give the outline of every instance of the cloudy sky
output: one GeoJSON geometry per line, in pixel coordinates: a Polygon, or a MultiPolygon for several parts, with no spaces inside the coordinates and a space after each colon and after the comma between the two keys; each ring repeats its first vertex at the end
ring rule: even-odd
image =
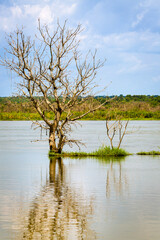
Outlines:
{"type": "MultiPolygon", "coordinates": [[[[98,49],[98,55],[102,60],[107,59],[105,65],[100,71],[97,77],[97,81],[102,87],[108,85],[108,88],[102,93],[108,95],[146,94],[151,95],[160,95],[160,0],[83,0],[22,0],[0,0],[0,54],[3,54],[3,49],[6,45],[5,40],[5,33],[11,32],[18,26],[24,25],[27,33],[31,36],[36,31],[37,25],[37,19],[40,18],[42,23],[46,23],[50,26],[55,26],[53,24],[58,17],[61,23],[68,18],[68,25],[74,27],[80,22],[84,28],[81,38],[82,39],[81,46],[83,52],[87,51],[87,49],[98,49]]],[[[14,78],[10,72],[2,67],[0,67],[0,96],[10,96],[15,93],[14,82],[14,78]]]]}

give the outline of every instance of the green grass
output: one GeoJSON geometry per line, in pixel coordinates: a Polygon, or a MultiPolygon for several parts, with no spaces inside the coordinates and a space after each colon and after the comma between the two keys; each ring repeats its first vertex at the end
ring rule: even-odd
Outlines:
{"type": "Polygon", "coordinates": [[[41,120],[41,118],[38,113],[31,113],[15,112],[1,112],[0,115],[0,120],[5,121],[14,121],[21,120],[19,121],[24,120],[41,120]]]}
{"type": "Polygon", "coordinates": [[[125,156],[129,155],[129,153],[122,149],[114,148],[113,149],[107,146],[103,146],[101,147],[97,150],[89,153],[83,152],[63,152],[60,154],[58,154],[54,152],[50,151],[49,154],[50,157],[54,156],[65,157],[100,157],[113,156],[117,157],[118,156],[125,156]]]}
{"type": "Polygon", "coordinates": [[[138,152],[137,155],[160,155],[160,151],[151,151],[149,152],[138,152]]]}
{"type": "Polygon", "coordinates": [[[50,151],[49,154],[50,157],[54,156],[63,157],[83,157],[92,156],[88,153],[84,152],[68,152],[56,153],[52,151],[50,151]]]}
{"type": "MultiPolygon", "coordinates": [[[[106,120],[106,116],[109,118],[107,119],[113,120],[117,118],[118,117],[122,119],[139,120],[159,120],[160,118],[160,111],[150,112],[142,110],[141,111],[131,110],[122,111],[115,108],[114,110],[105,109],[99,110],[93,113],[90,113],[81,119],[82,120],[106,120]]],[[[0,120],[4,120],[2,121],[9,120],[41,120],[41,118],[38,113],[16,111],[12,112],[3,112],[3,109],[1,109],[0,112],[0,120]]],[[[52,120],[53,118],[54,120],[54,114],[51,112],[47,112],[46,115],[47,118],[52,120]]],[[[79,116],[79,115],[84,113],[84,111],[74,111],[72,112],[74,117],[79,116]]],[[[62,115],[62,119],[64,119],[66,117],[66,113],[63,113],[62,115]]]]}
{"type": "Polygon", "coordinates": [[[97,150],[93,152],[92,153],[96,156],[126,156],[130,154],[123,149],[113,148],[113,149],[107,146],[103,146],[101,147],[97,150]]]}

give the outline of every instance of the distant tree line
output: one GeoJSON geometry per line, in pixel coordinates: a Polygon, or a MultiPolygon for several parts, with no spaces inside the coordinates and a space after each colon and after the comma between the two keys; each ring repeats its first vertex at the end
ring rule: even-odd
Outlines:
{"type": "Polygon", "coordinates": [[[160,105],[160,96],[158,95],[127,95],[125,96],[121,94],[122,95],[116,96],[117,95],[107,96],[96,96],[95,98],[102,102],[105,101],[106,98],[114,98],[114,101],[117,102],[133,102],[131,101],[140,102],[146,102],[152,104],[154,106],[158,105],[159,103],[160,105]]]}
{"type": "MultiPolygon", "coordinates": [[[[145,102],[149,103],[153,105],[157,105],[160,104],[160,95],[127,95],[125,96],[121,94],[122,95],[116,96],[118,95],[106,96],[97,96],[93,98],[101,102],[105,102],[107,98],[108,99],[114,98],[114,102],[129,102],[133,101],[140,102],[145,102]]],[[[10,97],[0,97],[0,104],[6,104],[9,100],[12,103],[22,103],[29,102],[28,98],[23,96],[14,96],[10,97]]],[[[54,98],[51,98],[50,96],[50,100],[54,102],[54,98]]],[[[40,98],[42,97],[38,97],[36,98],[40,98]]],[[[107,102],[106,104],[108,104],[107,102]]]]}

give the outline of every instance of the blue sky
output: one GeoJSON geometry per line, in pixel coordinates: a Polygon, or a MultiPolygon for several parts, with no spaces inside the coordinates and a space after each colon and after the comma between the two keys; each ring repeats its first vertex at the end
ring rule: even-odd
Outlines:
{"type": "MultiPolygon", "coordinates": [[[[8,0],[0,1],[0,53],[3,54],[3,49],[6,45],[5,40],[5,34],[13,31],[18,26],[24,25],[27,33],[31,36],[36,31],[37,25],[37,19],[40,18],[42,23],[47,23],[50,27],[54,27],[54,23],[57,18],[62,22],[68,18],[68,25],[73,27],[80,23],[85,28],[81,35],[81,48],[84,53],[89,49],[98,49],[98,58],[107,59],[104,67],[100,71],[97,77],[97,81],[101,87],[108,86],[102,94],[109,95],[145,94],[154,95],[160,95],[160,0],[88,0],[31,0],[8,0]]],[[[10,96],[15,93],[15,86],[14,82],[15,76],[0,66],[0,96],[10,96]]]]}

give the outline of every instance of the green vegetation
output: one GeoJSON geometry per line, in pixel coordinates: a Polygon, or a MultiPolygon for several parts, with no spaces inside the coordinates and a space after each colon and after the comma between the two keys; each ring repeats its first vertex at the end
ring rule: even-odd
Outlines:
{"type": "Polygon", "coordinates": [[[107,146],[103,146],[101,147],[97,150],[92,153],[96,156],[125,156],[129,155],[129,153],[122,149],[116,148],[117,147],[111,148],[107,146]]]}
{"type": "MultiPolygon", "coordinates": [[[[97,150],[89,153],[85,152],[62,152],[61,154],[50,151],[49,152],[49,157],[77,157],[81,158],[86,157],[103,157],[101,158],[110,157],[121,157],[125,156],[132,155],[132,154],[125,151],[124,149],[112,148],[108,146],[102,146],[97,150]]],[[[160,151],[151,151],[149,152],[138,152],[137,155],[160,155],[160,151]]]]}
{"type": "Polygon", "coordinates": [[[11,121],[18,120],[41,120],[41,119],[38,113],[31,113],[15,112],[1,112],[0,115],[0,120],[13,120],[11,121]]]}
{"type": "MultiPolygon", "coordinates": [[[[111,101],[110,100],[113,96],[109,97],[103,96],[98,96],[91,100],[86,103],[80,107],[78,106],[72,110],[73,116],[77,116],[80,114],[82,114],[92,106],[95,106],[103,102],[108,98],[108,102],[100,109],[93,113],[90,113],[86,116],[81,119],[84,120],[104,120],[108,117],[108,120],[113,120],[118,118],[123,119],[143,120],[145,119],[160,120],[160,96],[133,95],[133,96],[129,95],[125,96],[121,95],[116,97],[111,101]]],[[[23,97],[0,97],[0,120],[39,120],[41,119],[39,115],[34,108],[31,102],[27,98],[23,97]]],[[[38,97],[42,100],[42,105],[44,105],[44,111],[46,112],[48,119],[54,119],[54,114],[48,110],[43,102],[43,98],[38,97]]],[[[66,113],[62,114],[62,119],[66,118],[66,113]]],[[[54,103],[54,99],[50,99],[53,103],[54,103]]]]}
{"type": "Polygon", "coordinates": [[[130,155],[130,154],[126,152],[126,151],[122,149],[114,148],[113,149],[107,146],[103,146],[101,147],[97,150],[89,153],[83,152],[63,152],[60,154],[50,151],[49,154],[50,157],[56,156],[63,157],[100,157],[115,156],[117,157],[130,155]]]}
{"type": "Polygon", "coordinates": [[[160,155],[160,151],[152,151],[148,152],[140,152],[136,154],[138,155],[160,155]]]}

